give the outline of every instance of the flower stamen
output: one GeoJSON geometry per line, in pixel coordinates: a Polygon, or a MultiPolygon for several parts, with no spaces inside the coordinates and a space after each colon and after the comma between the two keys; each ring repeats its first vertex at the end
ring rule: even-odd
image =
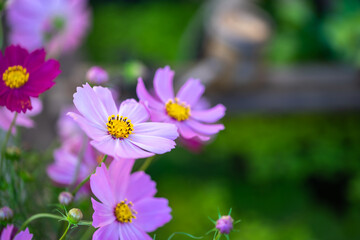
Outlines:
{"type": "Polygon", "coordinates": [[[178,121],[182,121],[187,120],[190,116],[190,107],[184,103],[185,102],[180,103],[178,98],[174,98],[175,101],[171,100],[169,100],[166,104],[166,111],[169,116],[177,120],[178,121]]]}
{"type": "Polygon", "coordinates": [[[6,86],[10,87],[11,89],[15,88],[19,88],[23,86],[28,80],[29,78],[29,74],[27,71],[27,69],[19,65],[14,66],[8,67],[8,68],[3,74],[3,80],[6,86]]]}
{"type": "Polygon", "coordinates": [[[122,223],[127,223],[132,222],[132,219],[136,219],[135,213],[136,215],[137,213],[137,212],[131,208],[134,206],[132,202],[127,203],[127,199],[124,200],[119,203],[118,203],[115,209],[115,215],[117,220],[122,223]]]}
{"type": "Polygon", "coordinates": [[[131,133],[132,135],[133,127],[133,123],[132,125],[131,120],[127,119],[127,117],[122,117],[124,116],[119,117],[119,115],[112,115],[108,117],[107,128],[109,134],[114,138],[122,139],[127,138],[128,138],[131,133]]]}

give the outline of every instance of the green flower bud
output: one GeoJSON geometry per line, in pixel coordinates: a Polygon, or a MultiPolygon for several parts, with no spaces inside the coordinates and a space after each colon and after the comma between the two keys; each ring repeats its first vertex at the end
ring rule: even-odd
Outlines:
{"type": "Polygon", "coordinates": [[[75,225],[78,224],[83,217],[83,215],[80,209],[76,208],[72,208],[68,213],[67,218],[70,223],[75,225]]]}

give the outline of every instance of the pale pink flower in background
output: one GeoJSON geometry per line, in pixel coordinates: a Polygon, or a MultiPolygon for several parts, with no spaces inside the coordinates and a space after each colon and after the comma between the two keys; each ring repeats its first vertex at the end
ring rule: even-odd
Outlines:
{"type": "Polygon", "coordinates": [[[96,169],[96,173],[91,176],[90,181],[91,189],[93,193],[100,202],[91,199],[94,210],[93,219],[93,226],[97,229],[93,236],[92,240],[153,240],[146,232],[152,232],[170,221],[172,217],[170,213],[171,209],[168,205],[168,200],[164,198],[155,198],[156,191],[156,183],[151,180],[150,176],[141,171],[130,174],[135,160],[123,160],[112,162],[108,170],[104,164],[96,169]]]}
{"type": "MultiPolygon", "coordinates": [[[[29,110],[25,113],[22,112],[18,114],[15,124],[15,126],[19,126],[23,127],[30,128],[34,127],[35,124],[31,117],[38,115],[42,110],[42,102],[37,98],[30,98],[32,103],[32,110],[29,110]]],[[[15,112],[12,112],[5,107],[0,107],[0,126],[4,131],[8,131],[15,114],[15,112]]],[[[12,134],[16,134],[16,127],[12,128],[12,134]]]]}
{"type": "Polygon", "coordinates": [[[5,227],[1,233],[0,238],[0,240],[31,240],[33,236],[33,234],[30,234],[30,233],[27,227],[24,231],[22,231],[15,235],[16,231],[14,227],[14,225],[9,225],[5,227]]]}
{"type": "Polygon", "coordinates": [[[9,42],[15,44],[19,44],[31,51],[40,47],[45,47],[48,53],[53,56],[62,53],[70,52],[76,49],[81,42],[90,25],[90,13],[87,7],[87,0],[13,0],[7,4],[7,20],[10,29],[9,42]]]}
{"type": "Polygon", "coordinates": [[[75,108],[73,107],[66,107],[61,113],[59,118],[57,122],[57,131],[60,138],[61,144],[61,148],[65,149],[75,154],[78,154],[83,146],[85,141],[87,141],[87,137],[77,123],[69,116],[66,114],[70,111],[75,112],[77,112],[75,108]]]}
{"type": "Polygon", "coordinates": [[[86,75],[87,80],[91,83],[96,84],[102,84],[107,82],[109,78],[107,71],[106,72],[103,68],[96,66],[92,66],[88,71],[86,75]]]}
{"type": "MultiPolygon", "coordinates": [[[[56,149],[54,152],[54,163],[48,166],[47,171],[48,176],[58,185],[64,187],[68,187],[73,184],[75,185],[79,183],[84,179],[91,173],[92,173],[101,160],[103,156],[95,151],[90,144],[87,144],[86,148],[81,159],[79,159],[81,153],[75,154],[66,149],[62,148],[56,149]],[[77,172],[76,173],[79,161],[81,161],[77,172]]],[[[89,194],[89,185],[87,182],[80,190],[80,194],[89,194]]]]}
{"type": "Polygon", "coordinates": [[[107,88],[97,86],[93,88],[88,83],[79,88],[78,86],[77,91],[74,95],[74,103],[80,114],[72,112],[68,113],[80,126],[92,140],[91,143],[97,150],[105,154],[118,158],[133,159],[149,157],[155,154],[162,154],[169,151],[175,147],[175,140],[178,136],[177,130],[175,125],[167,123],[163,123],[147,122],[150,116],[145,106],[133,99],[129,99],[122,102],[119,108],[116,106],[110,90],[107,88]]]}
{"type": "Polygon", "coordinates": [[[197,138],[202,141],[207,141],[215,134],[224,129],[223,124],[212,124],[219,120],[224,116],[226,109],[221,103],[212,108],[208,109],[199,109],[200,100],[205,90],[204,85],[197,79],[189,79],[180,89],[175,96],[173,86],[173,81],[174,73],[169,66],[157,70],[153,82],[155,93],[152,97],[146,89],[143,81],[140,77],[138,81],[137,90],[137,94],[140,100],[146,103],[150,111],[152,121],[172,123],[178,127],[178,130],[181,137],[186,139],[197,138]]]}

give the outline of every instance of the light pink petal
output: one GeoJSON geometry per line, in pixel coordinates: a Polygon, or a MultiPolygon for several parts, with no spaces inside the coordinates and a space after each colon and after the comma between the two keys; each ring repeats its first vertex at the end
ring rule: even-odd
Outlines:
{"type": "Polygon", "coordinates": [[[189,105],[192,106],[198,102],[205,90],[205,88],[203,84],[198,79],[194,79],[190,78],[180,89],[177,94],[177,98],[179,98],[180,102],[185,102],[189,105]]]}
{"type": "Polygon", "coordinates": [[[221,119],[225,114],[226,108],[221,104],[219,104],[214,107],[210,109],[206,110],[192,110],[191,113],[191,118],[207,123],[213,123],[221,119]]]}
{"type": "Polygon", "coordinates": [[[146,123],[139,123],[135,125],[134,124],[134,129],[133,134],[147,135],[151,136],[155,136],[167,138],[173,140],[175,140],[178,136],[177,128],[174,124],[168,123],[148,122],[144,122],[146,123]]]}
{"type": "Polygon", "coordinates": [[[137,226],[134,224],[121,224],[119,230],[120,240],[152,240],[152,238],[141,229],[137,226]]]}
{"type": "Polygon", "coordinates": [[[224,125],[222,124],[204,124],[194,120],[190,119],[186,121],[186,124],[190,127],[195,131],[201,134],[206,135],[212,135],[218,133],[219,131],[224,129],[224,125]]]}
{"type": "Polygon", "coordinates": [[[138,98],[142,101],[147,102],[151,108],[159,109],[163,109],[164,108],[164,104],[160,102],[150,95],[146,89],[143,81],[142,78],[139,78],[136,90],[138,98]]]}
{"type": "Polygon", "coordinates": [[[131,175],[129,183],[126,194],[126,198],[135,203],[140,200],[144,198],[153,197],[156,193],[157,192],[156,188],[156,184],[155,182],[151,180],[150,176],[145,173],[141,171],[140,172],[136,172],[131,175]]]}
{"type": "Polygon", "coordinates": [[[30,97],[33,109],[31,111],[27,111],[26,114],[28,116],[35,116],[37,115],[42,111],[43,107],[41,100],[37,98],[34,98],[30,97]]]}
{"type": "Polygon", "coordinates": [[[139,213],[136,215],[136,219],[134,219],[134,223],[142,229],[147,232],[151,232],[164,225],[169,222],[172,218],[171,214],[171,209],[168,205],[168,200],[164,198],[147,198],[134,204],[134,209],[139,213]]]}
{"type": "Polygon", "coordinates": [[[80,127],[89,137],[90,138],[96,140],[102,139],[107,136],[109,136],[108,132],[107,134],[106,123],[100,126],[95,123],[92,122],[83,117],[78,114],[71,112],[70,112],[66,115],[70,116],[73,120],[77,122],[80,127]]]}
{"type": "Polygon", "coordinates": [[[116,218],[114,214],[114,208],[110,206],[102,204],[91,198],[91,200],[94,211],[93,216],[92,214],[93,221],[92,225],[96,228],[111,224],[112,223],[116,220],[116,218]]]}
{"type": "Polygon", "coordinates": [[[148,157],[154,155],[153,153],[150,153],[141,149],[133,144],[127,139],[114,139],[110,136],[107,138],[105,138],[101,141],[91,141],[91,145],[93,146],[99,151],[105,154],[107,154],[116,158],[132,159],[143,158],[148,157]]]}
{"type": "Polygon", "coordinates": [[[0,240],[11,240],[11,237],[14,227],[13,225],[8,225],[2,230],[1,235],[1,236],[0,240]]]}
{"type": "Polygon", "coordinates": [[[122,239],[120,235],[119,234],[119,229],[120,225],[117,221],[114,222],[110,224],[99,228],[93,235],[92,240],[118,240],[122,239]]]}
{"type": "Polygon", "coordinates": [[[112,182],[112,186],[115,199],[116,202],[118,203],[122,201],[126,198],[125,195],[126,189],[127,189],[130,177],[130,173],[132,169],[134,163],[134,159],[117,159],[119,160],[114,160],[109,167],[110,178],[112,182]]]}
{"type": "MultiPolygon", "coordinates": [[[[77,91],[74,95],[74,99],[73,101],[78,111],[89,121],[95,123],[100,126],[106,125],[108,118],[109,114],[106,109],[102,101],[104,99],[100,99],[91,86],[87,83],[81,87],[77,87],[77,91]]],[[[115,100],[111,99],[106,99],[105,104],[110,105],[115,100]],[[111,103],[107,103],[108,100],[111,103]]]]}
{"type": "Polygon", "coordinates": [[[118,146],[119,146],[118,150],[116,154],[116,157],[120,158],[133,159],[144,158],[149,157],[154,155],[153,153],[149,152],[146,151],[138,147],[132,143],[129,139],[124,139],[126,140],[121,141],[118,146]]]}
{"type": "Polygon", "coordinates": [[[114,101],[113,100],[111,101],[108,99],[113,99],[113,97],[111,91],[107,88],[106,88],[99,86],[95,86],[93,89],[103,104],[108,114],[108,116],[107,117],[113,114],[115,114],[116,115],[118,111],[114,101]]]}
{"type": "Polygon", "coordinates": [[[75,173],[75,171],[78,160],[77,156],[62,148],[54,150],[54,160],[56,161],[47,168],[47,173],[52,180],[57,183],[64,185],[69,185],[73,182],[75,173]]]}
{"type": "Polygon", "coordinates": [[[156,122],[169,122],[171,118],[167,115],[165,108],[164,108],[161,110],[156,110],[149,108],[150,115],[151,121],[156,122]]]}
{"type": "Polygon", "coordinates": [[[95,174],[92,175],[90,179],[90,183],[91,189],[93,193],[102,203],[107,205],[110,206],[115,206],[115,200],[111,187],[111,180],[109,176],[109,173],[107,169],[105,164],[104,163],[100,166],[102,167],[97,167],[96,170],[95,174]]]}
{"type": "Polygon", "coordinates": [[[123,101],[120,107],[119,111],[119,115],[125,117],[127,117],[133,124],[136,123],[143,122],[148,120],[150,116],[148,111],[145,106],[141,103],[140,103],[133,99],[129,99],[124,101],[123,101]]]}
{"type": "Polygon", "coordinates": [[[191,139],[197,137],[202,141],[207,141],[211,138],[207,136],[205,136],[197,132],[191,128],[184,122],[185,123],[177,123],[178,128],[181,136],[182,137],[186,139],[191,139]]]}
{"type": "Polygon", "coordinates": [[[166,138],[154,136],[135,134],[129,136],[129,140],[134,144],[139,147],[145,150],[158,154],[162,154],[166,152],[168,152],[176,146],[174,145],[176,145],[174,141],[166,138]]]}
{"type": "Polygon", "coordinates": [[[169,66],[164,67],[166,68],[161,68],[156,71],[154,78],[154,88],[156,93],[161,100],[165,103],[169,100],[174,98],[173,83],[174,71],[171,70],[169,66]]]}
{"type": "Polygon", "coordinates": [[[33,236],[33,234],[30,234],[29,229],[27,228],[23,231],[22,231],[15,236],[13,240],[31,240],[33,236]]]}

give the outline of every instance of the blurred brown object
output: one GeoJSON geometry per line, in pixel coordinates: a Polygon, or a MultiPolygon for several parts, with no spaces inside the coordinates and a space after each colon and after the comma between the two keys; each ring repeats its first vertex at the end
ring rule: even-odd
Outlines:
{"type": "Polygon", "coordinates": [[[205,16],[205,26],[206,34],[204,54],[204,59],[202,60],[184,76],[184,80],[190,76],[198,78],[202,80],[204,84],[208,85],[209,90],[226,91],[236,89],[248,85],[257,85],[256,83],[260,82],[262,72],[262,56],[263,48],[271,34],[270,21],[266,14],[250,1],[242,0],[215,0],[208,3],[207,10],[205,16]]]}

